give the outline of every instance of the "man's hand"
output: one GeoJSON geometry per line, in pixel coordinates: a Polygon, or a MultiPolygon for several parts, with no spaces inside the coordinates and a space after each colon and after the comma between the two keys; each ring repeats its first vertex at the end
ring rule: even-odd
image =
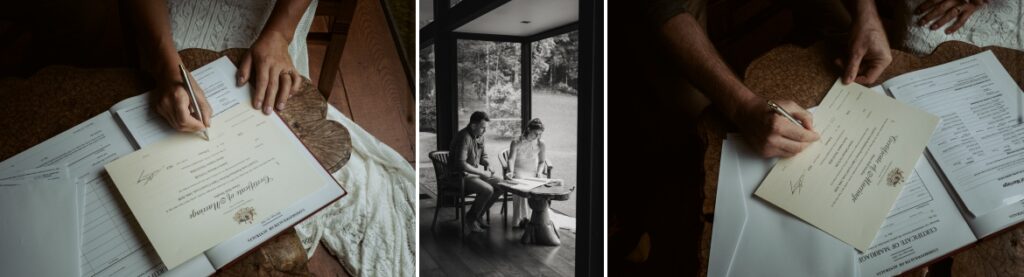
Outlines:
{"type": "MultiPolygon", "coordinates": [[[[192,88],[196,96],[197,102],[202,113],[202,119],[201,121],[194,116],[194,108],[190,106],[192,103],[177,65],[174,65],[173,69],[168,68],[158,75],[163,76],[157,80],[158,86],[154,92],[157,99],[155,106],[157,111],[174,129],[184,132],[193,132],[198,131],[210,126],[209,124],[212,111],[208,103],[204,92],[197,84],[193,83],[192,88]]],[[[189,71],[189,79],[196,80],[189,71]]]]}
{"type": "Polygon", "coordinates": [[[303,82],[303,78],[294,67],[288,52],[288,46],[289,42],[285,36],[275,32],[266,32],[260,36],[243,57],[238,73],[238,84],[240,85],[252,80],[254,85],[253,98],[253,103],[254,108],[263,110],[264,114],[270,114],[273,109],[279,111],[284,109],[288,99],[292,94],[299,91],[303,82]]]}
{"type": "Polygon", "coordinates": [[[758,153],[764,157],[791,157],[802,151],[813,142],[818,140],[820,136],[812,130],[813,124],[812,115],[793,101],[785,100],[775,101],[795,118],[803,122],[802,126],[796,124],[781,116],[774,113],[768,106],[765,100],[760,97],[753,97],[745,101],[741,101],[732,119],[739,127],[749,145],[758,153]]]}
{"type": "Polygon", "coordinates": [[[871,11],[866,15],[858,16],[851,31],[851,38],[847,60],[837,59],[837,64],[846,67],[842,77],[842,83],[847,84],[855,82],[865,85],[874,83],[892,60],[891,51],[884,30],[876,12],[871,11]]]}
{"type": "Polygon", "coordinates": [[[956,20],[952,25],[945,29],[945,34],[952,34],[964,25],[970,16],[979,8],[989,2],[989,0],[971,0],[967,1],[957,0],[926,0],[919,5],[914,11],[915,15],[925,14],[920,17],[917,23],[918,26],[924,26],[931,22],[930,30],[936,30],[945,25],[955,18],[956,20]]]}

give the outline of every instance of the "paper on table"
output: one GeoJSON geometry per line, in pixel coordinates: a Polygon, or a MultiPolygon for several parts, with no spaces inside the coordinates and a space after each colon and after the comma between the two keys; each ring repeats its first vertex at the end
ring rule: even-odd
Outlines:
{"type": "Polygon", "coordinates": [[[815,111],[815,128],[822,138],[794,157],[780,160],[758,188],[755,194],[862,251],[869,247],[902,188],[902,182],[908,177],[938,122],[938,118],[927,113],[876,93],[858,84],[843,85],[838,79],[815,111]]]}
{"type": "MultiPolygon", "coordinates": [[[[927,159],[923,155],[918,160],[913,171],[870,248],[858,256],[858,262],[863,276],[892,276],[907,271],[971,243],[977,241],[953,200],[927,159]]],[[[870,88],[881,96],[885,93],[881,85],[870,88]]]]}
{"type": "MultiPolygon", "coordinates": [[[[108,276],[116,273],[128,276],[192,276],[213,274],[214,268],[205,257],[198,256],[179,266],[169,270],[161,262],[135,221],[114,190],[114,185],[108,183],[103,165],[133,151],[131,138],[144,143],[135,143],[135,147],[142,146],[174,133],[161,118],[150,112],[148,93],[119,102],[112,107],[109,113],[102,113],[50,139],[0,163],[0,175],[11,174],[23,170],[63,163],[68,165],[71,176],[77,178],[81,193],[85,196],[82,230],[83,241],[81,258],[83,276],[108,276]],[[112,114],[116,114],[127,127],[123,133],[112,114]]],[[[237,70],[225,57],[192,72],[199,83],[208,93],[212,108],[231,107],[235,103],[248,103],[248,86],[232,87],[231,75],[237,70]],[[224,90],[224,94],[213,92],[224,90]]]]}
{"type": "Polygon", "coordinates": [[[1017,102],[1016,97],[1022,92],[990,50],[938,66],[903,75],[885,82],[884,85],[897,100],[944,118],[934,137],[929,142],[928,149],[964,204],[973,215],[980,216],[992,211],[1001,206],[1007,205],[1024,200],[1024,125],[1018,124],[1017,102]]]}
{"type": "Polygon", "coordinates": [[[740,136],[731,133],[723,143],[720,175],[729,178],[719,179],[718,194],[728,194],[733,197],[717,198],[725,201],[716,203],[716,211],[708,276],[858,276],[855,251],[845,243],[752,195],[754,191],[776,160],[762,158],[747,147],[740,136]]]}
{"type": "Polygon", "coordinates": [[[521,179],[512,179],[513,182],[517,184],[517,185],[510,187],[512,188],[521,191],[527,192],[537,187],[542,186],[548,184],[552,180],[538,179],[531,179],[523,178],[521,179]]]}
{"type": "MultiPolygon", "coordinates": [[[[731,143],[739,138],[733,134],[728,134],[722,145],[715,205],[715,218],[713,226],[710,249],[707,276],[729,276],[730,271],[738,246],[742,240],[749,212],[747,202],[753,199],[750,195],[752,190],[747,190],[741,175],[744,171],[737,161],[736,147],[731,143]]],[[[756,182],[750,182],[749,188],[756,187],[756,182]]],[[[835,241],[833,237],[823,234],[827,238],[835,241]]],[[[753,232],[765,233],[758,230],[753,230],[753,232]]]]}
{"type": "MultiPolygon", "coordinates": [[[[203,89],[213,112],[209,118],[215,118],[225,111],[233,107],[250,103],[251,96],[250,85],[236,86],[234,77],[237,69],[231,61],[225,56],[193,71],[195,85],[203,89]]],[[[113,106],[110,110],[120,119],[131,138],[139,148],[143,148],[151,144],[178,133],[160,116],[152,108],[149,96],[151,92],[124,100],[113,106]]],[[[221,127],[211,125],[211,129],[221,127]]]]}
{"type": "Polygon", "coordinates": [[[212,125],[219,126],[208,130],[216,141],[206,141],[193,134],[176,134],[106,165],[107,171],[163,261],[170,268],[198,255],[222,241],[264,220],[273,220],[277,212],[324,186],[320,175],[327,174],[320,168],[311,166],[304,155],[309,151],[289,138],[293,135],[280,127],[280,119],[275,116],[267,116],[248,106],[242,105],[229,109],[213,119],[212,125]]]}
{"type": "Polygon", "coordinates": [[[80,262],[81,244],[79,212],[79,191],[70,178],[66,166],[51,166],[34,169],[0,179],[0,235],[0,272],[1,276],[79,276],[81,272],[80,262]]]}
{"type": "MultiPolygon", "coordinates": [[[[135,276],[151,276],[166,271],[141,233],[133,219],[116,194],[113,185],[109,183],[103,168],[105,164],[132,151],[131,144],[118,128],[115,120],[110,113],[102,113],[64,132],[14,156],[0,163],[0,175],[7,175],[21,171],[48,166],[66,164],[72,177],[77,178],[86,191],[85,216],[83,220],[82,276],[107,276],[119,273],[135,276]]],[[[214,271],[211,265],[207,271],[185,273],[188,275],[209,274],[214,271]]]]}
{"type": "Polygon", "coordinates": [[[975,241],[974,237],[941,183],[926,159],[919,159],[912,174],[880,231],[873,246],[850,262],[848,254],[854,253],[850,246],[761,200],[751,197],[753,189],[768,171],[775,160],[763,159],[748,149],[738,135],[730,134],[723,144],[708,276],[776,275],[781,276],[830,276],[849,275],[851,264],[855,264],[860,276],[891,276],[913,268],[975,241]],[[794,265],[791,261],[805,262],[809,265],[794,265]],[[804,229],[813,230],[809,232],[797,231],[804,229]],[[742,244],[743,253],[738,250],[742,244]]]}

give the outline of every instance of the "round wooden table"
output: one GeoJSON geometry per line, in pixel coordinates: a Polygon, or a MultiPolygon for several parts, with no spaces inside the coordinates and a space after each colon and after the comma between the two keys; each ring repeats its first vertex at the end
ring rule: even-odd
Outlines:
{"type": "Polygon", "coordinates": [[[533,244],[553,246],[557,246],[561,244],[557,230],[550,218],[549,206],[550,201],[564,201],[570,199],[570,194],[575,190],[575,186],[570,187],[562,185],[539,186],[528,191],[523,191],[511,188],[518,184],[508,180],[503,180],[498,184],[504,189],[509,191],[518,196],[526,198],[528,204],[532,211],[530,221],[526,227],[521,242],[525,244],[533,244]]]}

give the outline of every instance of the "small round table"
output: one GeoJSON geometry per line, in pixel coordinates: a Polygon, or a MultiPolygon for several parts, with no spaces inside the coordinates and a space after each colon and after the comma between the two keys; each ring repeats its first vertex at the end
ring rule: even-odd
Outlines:
{"type": "Polygon", "coordinates": [[[518,184],[508,180],[503,180],[498,184],[504,189],[509,191],[518,196],[527,198],[527,202],[532,211],[530,221],[526,227],[524,234],[521,240],[523,244],[533,244],[553,246],[557,246],[561,244],[558,234],[557,229],[551,221],[549,213],[549,201],[564,201],[570,199],[570,194],[574,191],[575,186],[556,185],[550,186],[539,186],[528,191],[523,191],[512,188],[518,184]]]}

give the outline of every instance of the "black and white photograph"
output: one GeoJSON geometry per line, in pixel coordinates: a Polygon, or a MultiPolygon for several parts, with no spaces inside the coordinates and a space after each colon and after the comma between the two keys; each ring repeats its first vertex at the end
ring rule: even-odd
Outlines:
{"type": "Polygon", "coordinates": [[[586,160],[592,158],[594,141],[586,138],[597,127],[590,122],[599,116],[592,108],[602,93],[594,88],[594,74],[581,71],[597,62],[589,53],[594,49],[594,15],[576,0],[552,1],[420,1],[419,112],[420,242],[420,273],[424,276],[450,276],[464,273],[545,276],[578,276],[579,260],[577,255],[584,226],[580,220],[594,215],[587,201],[595,201],[592,192],[600,187],[590,182],[597,170],[586,160]]]}

